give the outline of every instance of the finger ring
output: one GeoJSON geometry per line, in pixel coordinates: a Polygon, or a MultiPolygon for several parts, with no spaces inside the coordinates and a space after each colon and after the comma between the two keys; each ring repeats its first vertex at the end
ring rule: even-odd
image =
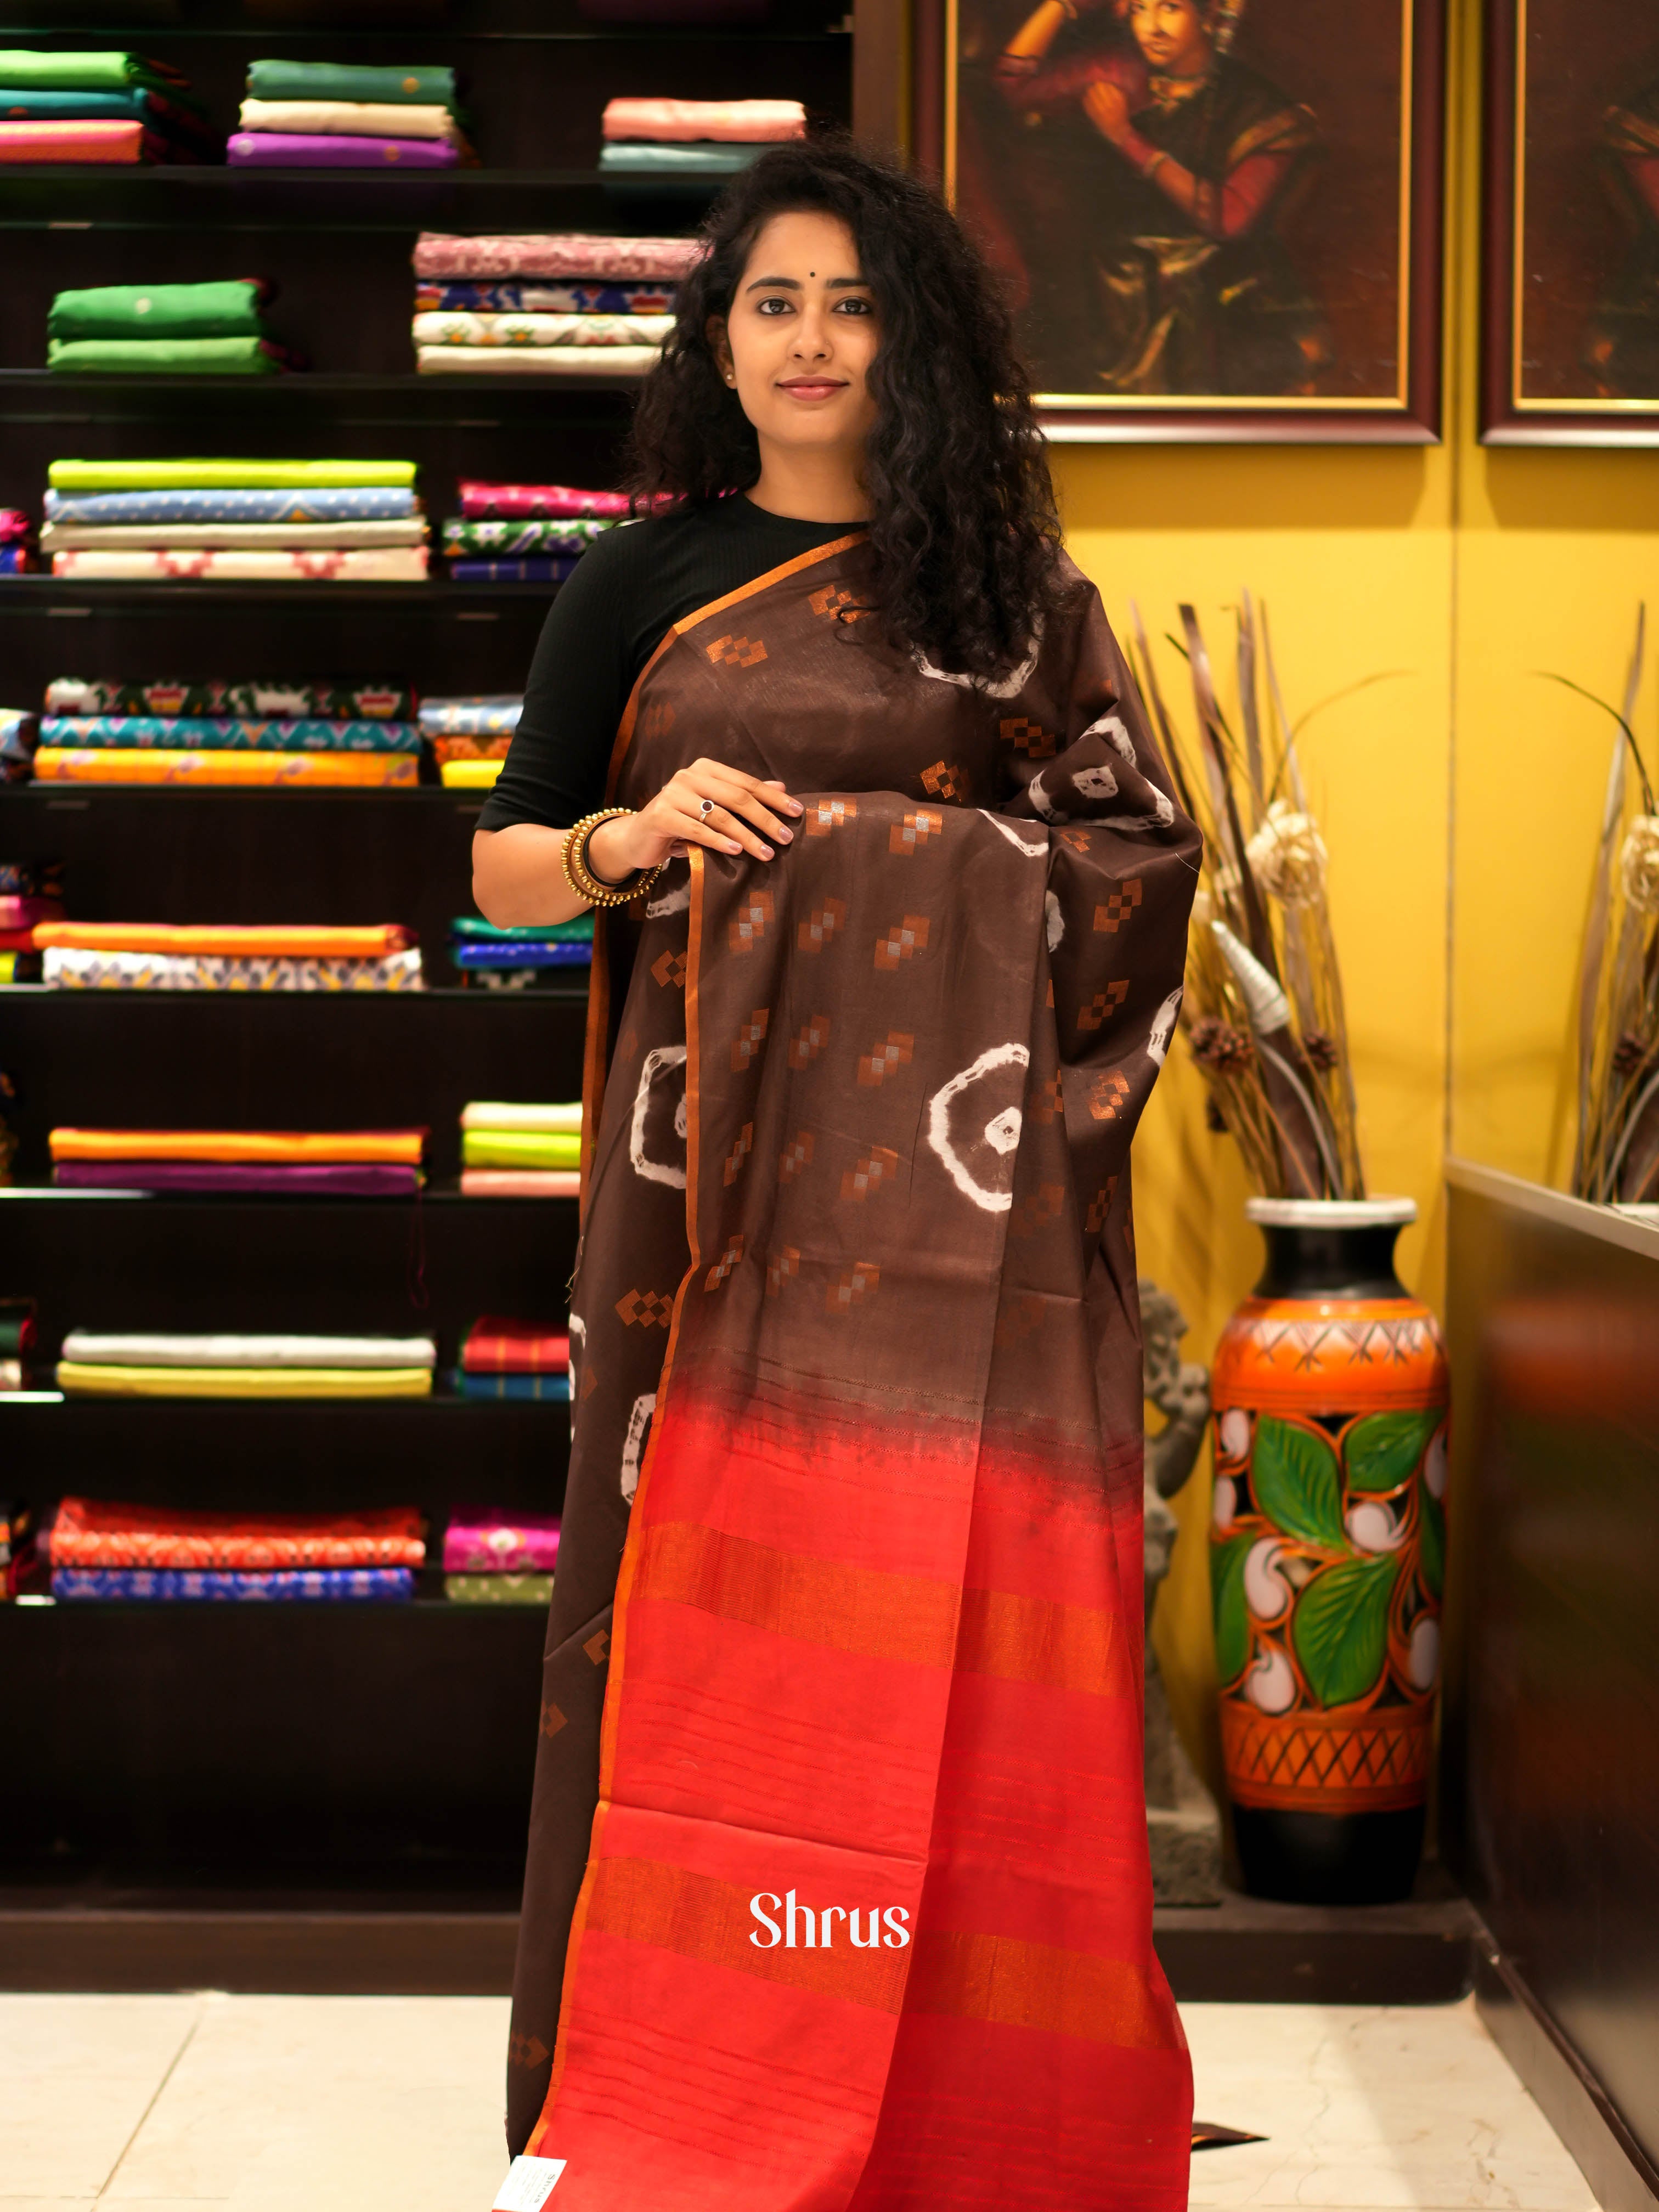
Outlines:
{"type": "Polygon", "coordinates": [[[699,815],[705,820],[714,810],[714,802],[707,796],[700,800],[699,815]]]}

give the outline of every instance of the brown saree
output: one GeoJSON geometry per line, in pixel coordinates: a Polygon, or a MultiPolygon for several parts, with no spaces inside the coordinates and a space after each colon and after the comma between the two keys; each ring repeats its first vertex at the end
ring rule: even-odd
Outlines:
{"type": "Polygon", "coordinates": [[[562,2160],[561,2212],[908,2212],[983,2205],[1170,2212],[1185,2204],[1191,2082],[1179,2022],[1153,1951],[1141,1770],[1141,1374],[1127,1155],[1177,1008],[1198,837],[1175,803],[1097,595],[1076,571],[1030,665],[988,694],[886,648],[858,615],[862,539],[808,553],[675,626],[641,679],[620,732],[611,783],[619,803],[641,805],[678,767],[703,754],[786,782],[807,811],[773,864],[699,854],[599,933],[590,1017],[585,1224],[573,1297],[574,1444],[547,1654],[509,2068],[509,2147],[562,2160]]]}

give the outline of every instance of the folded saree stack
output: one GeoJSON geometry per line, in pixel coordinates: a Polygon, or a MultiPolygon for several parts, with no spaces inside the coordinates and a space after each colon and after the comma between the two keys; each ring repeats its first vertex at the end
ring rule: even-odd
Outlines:
{"type": "Polygon", "coordinates": [[[42,981],[52,988],[362,992],[422,988],[420,951],[410,931],[396,924],[365,927],[214,926],[61,921],[40,924],[32,933],[34,945],[43,955],[42,981]]]}
{"type": "Polygon", "coordinates": [[[453,1602],[547,1604],[550,1598],[560,1535],[559,1516],[514,1515],[497,1507],[463,1507],[455,1509],[443,1537],[444,1595],[453,1602]]]}
{"type": "Polygon", "coordinates": [[[189,93],[187,78],[166,64],[121,52],[52,52],[32,50],[0,50],[0,163],[18,165],[216,161],[222,157],[222,140],[189,93]]]}
{"type": "Polygon", "coordinates": [[[474,695],[466,696],[428,697],[421,702],[417,719],[423,736],[431,745],[443,785],[461,788],[487,788],[498,776],[523,708],[520,695],[474,695]]]}
{"type": "Polygon", "coordinates": [[[699,100],[670,98],[617,98],[608,102],[604,112],[599,177],[611,188],[656,195],[679,191],[703,193],[718,187],[771,148],[805,137],[805,111],[799,101],[777,99],[699,100]]]}
{"type": "Polygon", "coordinates": [[[345,784],[412,787],[418,779],[423,742],[411,690],[403,683],[175,681],[98,683],[64,678],[48,684],[36,769],[42,780],[209,785],[345,784]]]}
{"type": "Polygon", "coordinates": [[[34,527],[32,518],[21,509],[0,508],[0,578],[28,573],[35,565],[33,547],[34,527]]]}
{"type": "Polygon", "coordinates": [[[568,977],[570,970],[588,970],[592,960],[593,924],[591,913],[558,924],[499,927],[474,917],[458,917],[451,922],[451,957],[465,983],[492,988],[533,988],[568,977]]]}
{"type": "MultiPolygon", "coordinates": [[[[55,296],[48,315],[47,368],[58,374],[270,374],[298,365],[297,357],[270,338],[262,313],[275,289],[259,279],[233,279],[198,283],[106,286],[61,292],[55,296]]],[[[79,541],[53,539],[53,525],[49,520],[42,543],[79,541]]]]}
{"type": "Polygon", "coordinates": [[[60,1188],[134,1189],[162,1194],[294,1197],[407,1197],[422,1188],[425,1128],[296,1132],[252,1130],[144,1130],[56,1127],[48,1133],[54,1183],[60,1188]]]}
{"type": "Polygon", "coordinates": [[[64,1498],[40,1540],[40,1550],[50,1566],[52,1595],[64,1600],[141,1601],[406,1601],[414,1595],[415,1571],[425,1563],[424,1523],[414,1508],[384,1509],[356,1514],[256,1516],[104,1502],[71,1496],[64,1498]]]}
{"type": "Polygon", "coordinates": [[[39,741],[39,716],[27,709],[0,708],[0,782],[22,782],[32,780],[34,757],[39,741]]]}
{"type": "Polygon", "coordinates": [[[112,1333],[73,1329],[65,1336],[56,1371],[58,1385],[66,1395],[132,1397],[205,1398],[405,1398],[430,1396],[437,1351],[433,1339],[274,1334],[112,1333]]]}
{"type": "MultiPolygon", "coordinates": [[[[0,984],[39,981],[41,962],[33,943],[35,925],[64,917],[62,863],[54,861],[43,863],[0,862],[0,984]]],[[[5,725],[10,718],[0,714],[0,769],[5,766],[5,725]]],[[[0,1152],[5,1146],[4,1123],[0,1121],[0,1152]]]]}
{"type": "Polygon", "coordinates": [[[418,370],[423,374],[486,374],[639,377],[653,367],[673,323],[673,286],[701,250],[696,240],[562,234],[470,237],[422,233],[416,246],[416,307],[412,330],[418,370]]]}
{"type": "Polygon", "coordinates": [[[596,540],[630,519],[625,494],[586,492],[566,487],[501,486],[464,483],[460,487],[464,512],[443,524],[443,548],[453,580],[469,583],[504,580],[564,581],[577,560],[596,540]]]}
{"type": "Polygon", "coordinates": [[[459,121],[454,72],[441,66],[369,66],[264,59],[250,64],[239,130],[228,141],[227,160],[234,166],[426,171],[477,162],[459,121]]]}
{"type": "Polygon", "coordinates": [[[566,1401],[568,1398],[570,1341],[568,1325],[486,1316],[474,1322],[462,1342],[459,1364],[452,1380],[458,1395],[470,1397],[531,1401],[566,1401]]]}
{"type": "Polygon", "coordinates": [[[577,1103],[473,1102],[466,1105],[460,1118],[463,1167],[459,1186],[463,1195],[490,1197],[571,1197],[580,1195],[581,1104],[577,1103]]]}
{"type": "Polygon", "coordinates": [[[52,574],[87,579],[170,579],[181,580],[421,581],[427,575],[426,524],[414,490],[416,464],[407,460],[185,458],[130,460],[60,459],[51,463],[43,545],[51,550],[52,574]]]}
{"type": "Polygon", "coordinates": [[[33,1348],[36,1329],[36,1302],[32,1298],[0,1298],[0,1392],[17,1392],[24,1388],[24,1364],[33,1348]]]}

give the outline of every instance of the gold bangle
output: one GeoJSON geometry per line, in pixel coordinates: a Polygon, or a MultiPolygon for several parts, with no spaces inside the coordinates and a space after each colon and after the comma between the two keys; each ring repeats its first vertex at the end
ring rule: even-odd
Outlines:
{"type": "Polygon", "coordinates": [[[596,812],[579,821],[566,833],[562,849],[562,868],[570,888],[589,906],[605,908],[626,905],[646,891],[662,872],[665,860],[649,871],[635,871],[631,878],[620,885],[608,884],[593,874],[586,861],[586,847],[594,830],[605,822],[632,814],[635,811],[626,807],[611,807],[596,812]]]}

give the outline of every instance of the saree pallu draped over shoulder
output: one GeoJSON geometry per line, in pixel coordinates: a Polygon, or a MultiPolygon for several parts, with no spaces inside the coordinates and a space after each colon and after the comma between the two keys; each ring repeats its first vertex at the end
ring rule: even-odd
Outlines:
{"type": "Polygon", "coordinates": [[[1186,2203],[1191,2077],[1176,2012],[1153,1952],[1141,1751],[1141,1356],[1129,1213],[1128,1144],[1173,1031],[1197,855],[1093,589],[1067,563],[1063,602],[1026,666],[989,691],[945,676],[882,645],[859,611],[866,551],[856,536],[801,557],[676,625],[641,679],[619,737],[611,792],[636,805],[699,755],[786,782],[806,811],[775,863],[698,853],[599,932],[589,1040],[585,1217],[571,1314],[574,1443],[547,1654],[508,2076],[510,2148],[565,2161],[557,2202],[569,2212],[927,2212],[970,2206],[1174,2212],[1186,2203]]]}

